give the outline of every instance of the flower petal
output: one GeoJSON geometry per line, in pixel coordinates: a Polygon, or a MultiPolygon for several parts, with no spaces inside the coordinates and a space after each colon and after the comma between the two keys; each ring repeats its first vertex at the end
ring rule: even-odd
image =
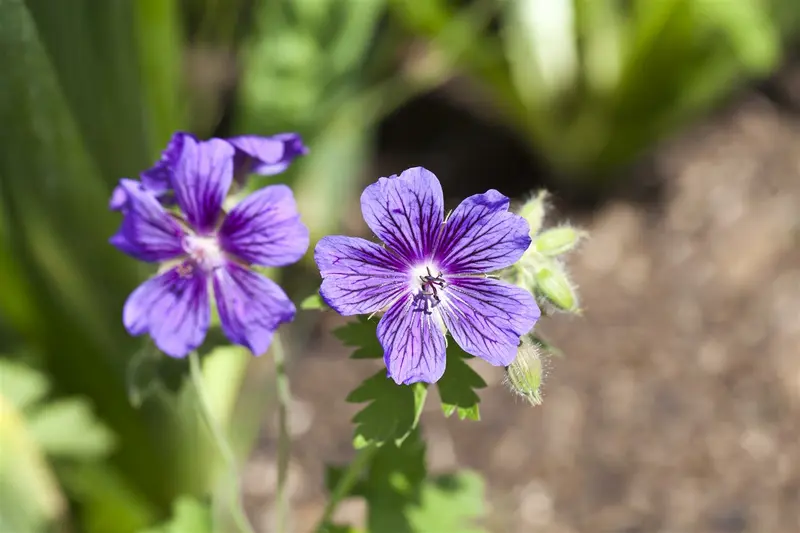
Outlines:
{"type": "Polygon", "coordinates": [[[182,151],[172,178],[172,182],[177,202],[190,224],[201,234],[209,233],[217,224],[221,211],[222,204],[229,190],[233,175],[233,165],[234,147],[219,138],[200,142],[186,135],[184,139],[182,151]]]}
{"type": "Polygon", "coordinates": [[[213,283],[222,328],[227,337],[235,343],[245,346],[255,355],[260,355],[266,352],[270,345],[274,333],[282,323],[293,320],[296,310],[294,305],[279,286],[270,279],[234,263],[229,263],[215,271],[213,283]]]}
{"type": "Polygon", "coordinates": [[[398,259],[380,246],[365,239],[341,236],[326,236],[319,241],[315,249],[315,260],[323,278],[320,295],[325,303],[342,315],[346,316],[371,313],[384,309],[409,290],[409,276],[402,271],[407,268],[398,259]]]}
{"type": "Polygon", "coordinates": [[[402,256],[411,264],[424,259],[430,254],[443,219],[443,193],[439,181],[433,173],[421,167],[415,167],[405,171],[398,177],[382,178],[365,189],[361,197],[362,212],[367,225],[388,247],[402,256]]]}
{"type": "Polygon", "coordinates": [[[417,309],[413,302],[413,297],[409,295],[392,305],[380,321],[377,328],[377,336],[384,350],[384,361],[387,367],[388,374],[397,384],[410,384],[418,382],[434,383],[441,378],[445,370],[446,355],[445,336],[437,321],[437,314],[431,313],[427,314],[417,309]]]}
{"type": "Polygon", "coordinates": [[[303,143],[300,135],[296,133],[284,133],[267,137],[252,135],[237,136],[226,140],[238,150],[235,173],[239,175],[241,165],[249,166],[243,172],[252,173],[263,175],[273,175],[283,172],[296,157],[307,154],[308,150],[303,143]]]}
{"type": "Polygon", "coordinates": [[[249,263],[273,267],[284,266],[297,262],[306,252],[309,245],[309,231],[301,221],[291,189],[284,185],[274,185],[262,188],[250,195],[234,207],[226,217],[219,231],[220,244],[226,251],[249,263]]]}
{"type": "Polygon", "coordinates": [[[121,185],[117,185],[114,189],[112,193],[111,197],[109,201],[109,209],[112,211],[122,211],[127,203],[127,194],[124,189],[121,185]]]}
{"type": "Polygon", "coordinates": [[[173,357],[183,357],[202,344],[209,326],[210,314],[207,277],[200,269],[194,268],[187,262],[143,283],[128,297],[123,310],[123,323],[130,334],[135,335],[149,333],[160,350],[173,357]]]}
{"type": "Polygon", "coordinates": [[[521,337],[531,330],[540,316],[540,311],[532,295],[522,288],[490,278],[456,278],[451,280],[444,292],[441,305],[437,306],[450,333],[461,348],[468,353],[482,358],[496,366],[507,366],[514,360],[521,337]]]}
{"type": "Polygon", "coordinates": [[[482,194],[474,195],[464,200],[452,213],[445,223],[439,239],[436,254],[436,259],[440,268],[449,274],[458,273],[486,273],[510,266],[520,258],[530,245],[529,227],[527,221],[521,216],[508,212],[509,199],[494,189],[482,194]]]}
{"type": "Polygon", "coordinates": [[[154,262],[168,260],[185,254],[182,244],[184,232],[178,223],[165,211],[156,198],[142,187],[140,183],[129,179],[122,179],[118,187],[126,197],[123,208],[124,216],[119,232],[110,239],[110,243],[125,253],[143,261],[154,262]]]}
{"type": "Polygon", "coordinates": [[[197,140],[193,135],[183,132],[175,132],[171,138],[162,154],[160,159],[154,166],[140,174],[140,178],[145,188],[151,191],[157,195],[172,189],[172,178],[181,155],[186,138],[197,142],[197,140]]]}

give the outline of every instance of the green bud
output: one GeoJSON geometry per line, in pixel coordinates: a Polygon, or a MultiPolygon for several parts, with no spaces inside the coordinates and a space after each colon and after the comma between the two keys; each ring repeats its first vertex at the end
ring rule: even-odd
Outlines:
{"type": "Polygon", "coordinates": [[[546,190],[540,190],[536,195],[523,204],[518,213],[529,222],[530,229],[529,233],[532,239],[541,228],[545,217],[547,192],[546,190]]]}
{"type": "Polygon", "coordinates": [[[540,405],[542,402],[541,389],[543,377],[543,368],[540,354],[536,346],[527,339],[523,339],[522,343],[518,350],[517,356],[510,366],[506,367],[506,377],[505,382],[511,391],[523,397],[532,405],[540,405]]]}
{"type": "Polygon", "coordinates": [[[552,257],[557,256],[568,252],[574,248],[585,234],[577,229],[570,226],[562,226],[549,229],[540,234],[535,241],[535,250],[545,256],[552,257]]]}
{"type": "Polygon", "coordinates": [[[568,312],[578,312],[578,306],[577,294],[566,273],[554,263],[549,266],[545,266],[540,268],[535,274],[536,294],[544,298],[555,307],[560,310],[568,312]]]}

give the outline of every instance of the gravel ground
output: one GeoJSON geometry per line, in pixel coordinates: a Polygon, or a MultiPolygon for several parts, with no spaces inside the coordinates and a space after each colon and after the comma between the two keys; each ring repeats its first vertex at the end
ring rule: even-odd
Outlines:
{"type": "MultiPolygon", "coordinates": [[[[512,397],[500,384],[502,373],[480,362],[474,365],[490,384],[482,395],[482,422],[444,421],[432,400],[422,420],[429,438],[429,460],[432,471],[471,467],[487,477],[489,510],[486,526],[495,533],[788,533],[800,531],[800,221],[800,119],[760,96],[749,96],[659,149],[653,167],[664,183],[664,196],[657,205],[613,201],[588,214],[561,212],[592,234],[571,262],[585,311],[582,317],[557,317],[542,323],[541,328],[567,355],[549,362],[544,405],[533,408],[512,397]]],[[[323,464],[351,458],[349,419],[355,411],[343,396],[376,368],[368,361],[347,361],[347,351],[331,336],[319,338],[314,354],[294,361],[291,371],[296,402],[292,412],[295,449],[290,478],[297,533],[308,532],[321,511],[323,464]]],[[[274,433],[268,426],[245,474],[245,485],[256,522],[269,532],[273,499],[274,433]]],[[[343,518],[359,522],[364,512],[358,504],[349,502],[340,509],[343,518]]],[[[324,316],[321,332],[342,321],[336,316],[324,316]]]]}

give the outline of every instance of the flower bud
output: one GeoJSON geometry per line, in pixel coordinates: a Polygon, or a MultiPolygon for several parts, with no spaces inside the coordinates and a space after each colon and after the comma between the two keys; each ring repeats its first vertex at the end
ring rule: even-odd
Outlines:
{"type": "Polygon", "coordinates": [[[526,219],[529,224],[530,229],[529,233],[532,239],[536,235],[541,228],[545,217],[546,203],[545,201],[548,195],[547,190],[540,190],[538,193],[524,204],[523,204],[518,213],[521,216],[526,219]]]}
{"type": "Polygon", "coordinates": [[[577,229],[570,226],[562,226],[549,229],[540,234],[535,240],[535,248],[537,252],[549,257],[554,257],[568,252],[574,248],[585,234],[577,229]]]}
{"type": "Polygon", "coordinates": [[[506,377],[505,382],[511,391],[523,397],[532,405],[540,405],[542,401],[541,390],[543,375],[543,368],[540,354],[536,346],[527,339],[523,339],[522,343],[518,350],[517,356],[510,366],[506,367],[506,377]]]}
{"type": "Polygon", "coordinates": [[[577,294],[566,273],[556,263],[549,266],[544,266],[538,269],[535,275],[535,288],[536,294],[544,298],[555,307],[560,310],[568,312],[578,312],[578,306],[577,294]]]}

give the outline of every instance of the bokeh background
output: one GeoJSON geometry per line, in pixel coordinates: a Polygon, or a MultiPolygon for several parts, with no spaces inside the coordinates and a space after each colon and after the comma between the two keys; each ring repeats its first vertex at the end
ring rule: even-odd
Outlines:
{"type": "MultiPolygon", "coordinates": [[[[0,532],[135,533],[153,526],[209,491],[230,497],[230,481],[197,415],[195,394],[182,380],[186,363],[152,356],[123,331],[119,316],[126,295],[151,272],[106,244],[120,218],[107,210],[107,198],[119,177],[134,176],[154,162],[174,129],[189,130],[202,137],[299,131],[312,151],[279,177],[252,179],[252,188],[273,182],[291,183],[314,240],[330,232],[365,233],[357,202],[364,184],[421,164],[441,177],[449,204],[492,187],[520,200],[544,186],[552,192],[551,223],[569,219],[592,234],[570,261],[582,297],[583,317],[555,316],[539,326],[565,354],[548,360],[543,406],[532,408],[504,390],[499,369],[475,365],[487,381],[480,423],[444,420],[434,400],[424,415],[432,471],[472,467],[488,479],[486,528],[495,533],[792,533],[800,527],[800,2],[786,0],[0,0],[0,532]]],[[[309,311],[288,328],[294,449],[290,478],[295,532],[309,531],[324,505],[323,463],[349,460],[352,407],[343,397],[376,368],[352,360],[330,331],[342,318],[309,311]]],[[[276,450],[271,358],[254,359],[237,348],[222,347],[203,353],[212,409],[232,439],[241,464],[247,511],[261,532],[271,531],[276,450]]],[[[277,275],[297,302],[313,292],[318,281],[310,254],[298,265],[277,275]]],[[[340,508],[341,518],[359,522],[364,510],[350,501],[340,508]]]]}

